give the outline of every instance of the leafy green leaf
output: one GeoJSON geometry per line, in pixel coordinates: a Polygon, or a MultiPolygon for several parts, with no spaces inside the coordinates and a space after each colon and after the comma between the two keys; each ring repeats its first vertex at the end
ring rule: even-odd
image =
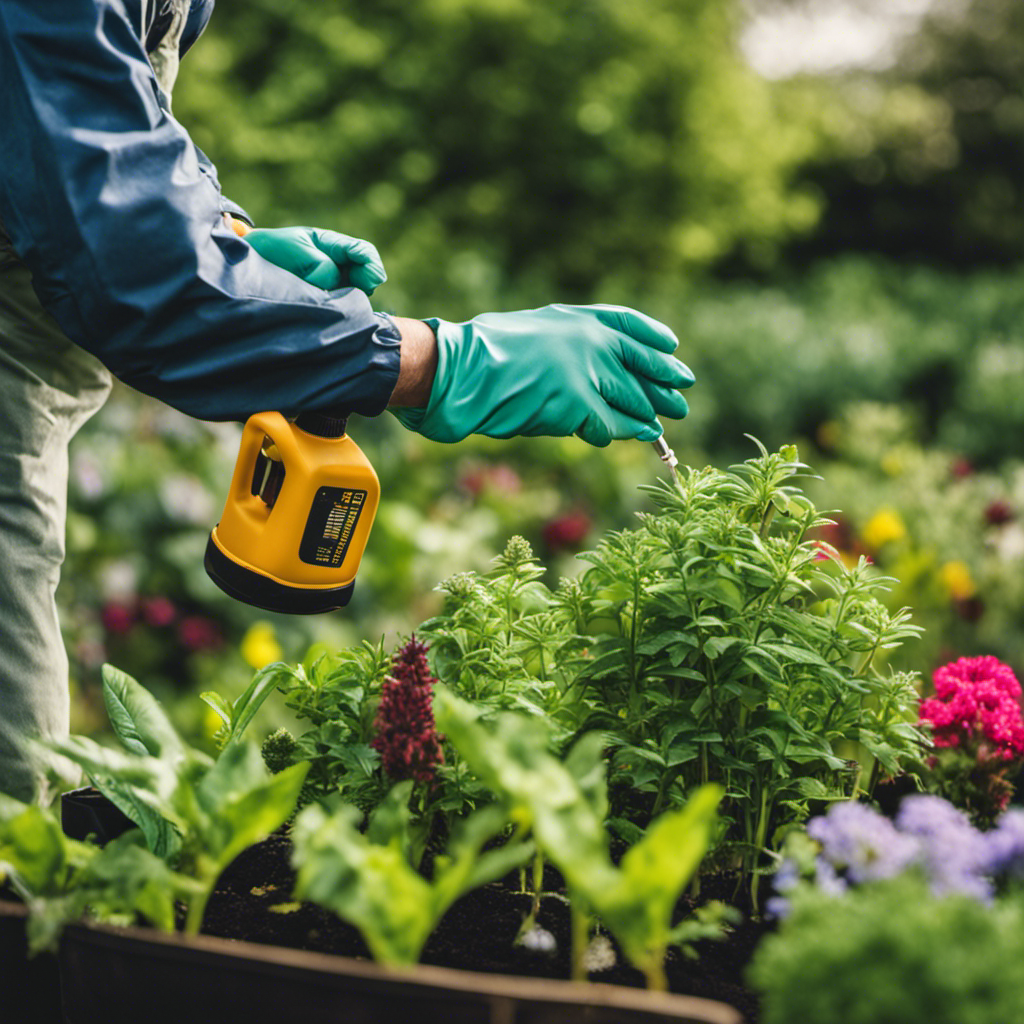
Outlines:
{"type": "Polygon", "coordinates": [[[114,732],[129,751],[135,754],[180,758],[184,756],[184,746],[168,717],[153,696],[129,675],[109,664],[105,664],[102,669],[104,703],[114,732]]]}

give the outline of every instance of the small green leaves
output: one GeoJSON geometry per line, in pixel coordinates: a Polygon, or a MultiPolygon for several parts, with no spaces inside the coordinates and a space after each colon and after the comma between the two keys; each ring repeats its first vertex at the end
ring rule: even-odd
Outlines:
{"type": "Polygon", "coordinates": [[[266,666],[257,672],[247,688],[234,702],[230,703],[218,693],[213,691],[203,692],[200,696],[220,717],[223,724],[216,737],[218,744],[222,748],[239,740],[264,702],[279,686],[293,675],[295,670],[282,663],[278,662],[266,666]]]}

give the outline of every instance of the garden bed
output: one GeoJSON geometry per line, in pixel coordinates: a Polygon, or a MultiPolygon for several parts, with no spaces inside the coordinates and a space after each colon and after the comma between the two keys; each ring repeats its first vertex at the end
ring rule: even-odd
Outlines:
{"type": "MultiPolygon", "coordinates": [[[[223,875],[204,918],[204,934],[361,959],[371,957],[358,931],[330,912],[309,903],[290,903],[295,876],[289,864],[290,844],[284,837],[275,836],[247,850],[223,875]]],[[[515,891],[510,879],[468,893],[451,908],[425,946],[423,964],[472,972],[562,980],[570,975],[569,915],[566,905],[556,896],[547,896],[542,903],[537,923],[554,938],[555,948],[550,952],[532,951],[513,942],[531,903],[531,895],[515,891]]],[[[744,986],[742,974],[766,925],[744,921],[723,943],[700,943],[700,959],[692,960],[673,950],[666,964],[671,991],[731,1005],[751,1024],[759,1019],[757,996],[744,986]]],[[[610,985],[642,989],[644,977],[616,953],[614,965],[590,975],[603,991],[610,985]]],[[[713,879],[703,882],[705,896],[730,897],[733,884],[722,878],[716,887],[713,879]]]]}

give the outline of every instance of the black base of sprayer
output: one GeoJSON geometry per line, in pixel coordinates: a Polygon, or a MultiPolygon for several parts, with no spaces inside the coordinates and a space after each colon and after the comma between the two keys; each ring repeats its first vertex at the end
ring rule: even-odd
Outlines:
{"type": "Polygon", "coordinates": [[[288,614],[320,614],[340,609],[348,604],[354,590],[354,582],[337,588],[315,589],[285,585],[238,564],[223,553],[211,536],[208,542],[204,559],[204,566],[209,576],[219,588],[236,600],[267,611],[288,614]]]}

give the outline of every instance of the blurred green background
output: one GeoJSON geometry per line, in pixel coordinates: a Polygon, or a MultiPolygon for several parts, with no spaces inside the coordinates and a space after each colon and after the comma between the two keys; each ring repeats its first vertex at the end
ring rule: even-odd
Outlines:
{"type": "MultiPolygon", "coordinates": [[[[381,251],[390,279],[373,297],[380,310],[453,319],[556,301],[628,303],[671,324],[697,377],[688,420],[668,426],[668,440],[685,463],[723,465],[755,453],[744,432],[773,448],[793,440],[824,479],[813,486],[818,503],[843,511],[829,539],[853,557],[862,552],[901,581],[891,600],[913,606],[927,636],[901,656],[924,674],[951,654],[994,653],[1024,671],[1024,465],[1020,460],[1024,404],[1024,6],[1013,0],[381,0],[220,0],[209,29],[182,65],[174,112],[217,165],[224,190],[262,225],[315,224],[371,239],[381,251]]],[[[206,535],[219,516],[237,448],[237,426],[201,424],[121,388],[73,444],[68,562],[59,594],[70,653],[77,730],[101,728],[98,667],[108,659],[154,688],[194,734],[211,728],[194,694],[210,685],[231,696],[267,660],[300,658],[313,641],[339,644],[407,633],[437,607],[436,582],[458,570],[485,569],[511,533],[525,534],[555,575],[579,570],[573,555],[611,528],[627,527],[661,465],[648,447],[626,441],[598,451],[570,438],[437,445],[404,431],[389,415],[350,426],[382,478],[383,502],[349,610],[309,619],[268,616],[223,598],[201,569],[206,535]]]]}

